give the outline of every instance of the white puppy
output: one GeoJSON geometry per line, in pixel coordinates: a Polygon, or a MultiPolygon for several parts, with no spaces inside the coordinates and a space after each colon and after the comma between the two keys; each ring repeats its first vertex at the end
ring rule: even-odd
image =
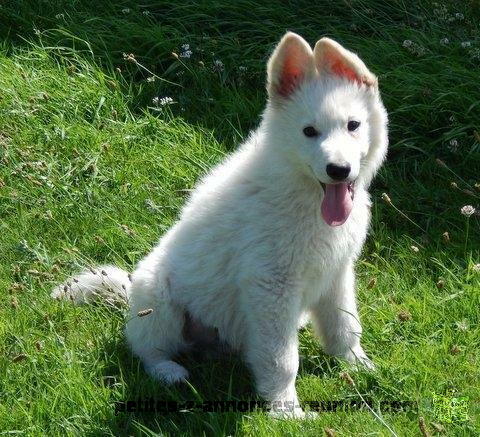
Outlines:
{"type": "MultiPolygon", "coordinates": [[[[313,51],[305,40],[293,33],[286,33],[268,61],[268,101],[259,127],[237,151],[216,167],[197,184],[178,221],[161,239],[157,246],[139,264],[130,279],[125,271],[109,266],[101,267],[95,272],[86,272],[52,291],[54,297],[68,297],[80,303],[99,294],[128,297],[131,315],[126,327],[126,335],[133,352],[141,358],[148,373],[166,383],[182,382],[188,375],[187,370],[173,360],[176,354],[188,348],[199,336],[208,339],[216,335],[244,357],[253,373],[258,393],[267,400],[298,403],[295,386],[298,363],[298,329],[305,320],[311,320],[326,352],[353,362],[357,360],[368,367],[373,366],[360,345],[361,328],[355,303],[354,263],[362,248],[370,220],[368,186],[384,158],[387,147],[387,115],[381,101],[376,78],[356,55],[330,39],[320,38],[313,51]],[[137,314],[146,309],[153,311],[141,318],[137,314]]],[[[303,415],[298,406],[293,414],[303,415]]]]}

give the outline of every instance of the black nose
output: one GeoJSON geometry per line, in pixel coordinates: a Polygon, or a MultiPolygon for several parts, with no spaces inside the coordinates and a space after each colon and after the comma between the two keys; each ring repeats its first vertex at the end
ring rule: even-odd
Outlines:
{"type": "Polygon", "coordinates": [[[350,165],[346,164],[348,165],[341,166],[333,164],[328,164],[326,167],[326,171],[328,175],[329,176],[334,180],[338,181],[343,180],[347,178],[351,170],[351,169],[350,165]]]}

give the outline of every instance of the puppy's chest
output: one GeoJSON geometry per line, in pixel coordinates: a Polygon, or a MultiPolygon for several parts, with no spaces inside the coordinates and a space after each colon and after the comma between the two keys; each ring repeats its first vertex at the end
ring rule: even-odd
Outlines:
{"type": "Polygon", "coordinates": [[[340,263],[344,263],[349,259],[354,259],[358,256],[364,241],[368,224],[368,208],[362,205],[354,209],[348,219],[343,225],[336,227],[331,227],[325,224],[319,213],[310,217],[300,218],[297,224],[294,228],[290,246],[284,249],[290,256],[292,272],[300,274],[315,275],[325,274],[335,269],[340,263]]]}
{"type": "Polygon", "coordinates": [[[329,227],[320,222],[311,228],[304,227],[303,232],[299,232],[292,248],[290,271],[293,279],[297,286],[297,290],[302,297],[302,307],[306,309],[316,302],[319,297],[329,292],[339,272],[351,262],[357,258],[360,252],[365,238],[368,222],[362,215],[356,216],[352,210],[352,214],[344,225],[334,228],[329,227]]]}

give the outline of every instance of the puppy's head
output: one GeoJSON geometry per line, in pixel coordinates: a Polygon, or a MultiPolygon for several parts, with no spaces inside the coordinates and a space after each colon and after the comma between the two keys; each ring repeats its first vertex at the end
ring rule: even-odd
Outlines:
{"type": "Polygon", "coordinates": [[[268,131],[279,150],[296,170],[320,183],[323,188],[324,195],[321,208],[323,217],[329,225],[336,226],[343,224],[348,217],[352,208],[355,191],[360,185],[367,186],[384,159],[387,146],[387,115],[380,98],[377,78],[368,69],[360,58],[331,39],[323,38],[318,41],[313,51],[304,39],[290,31],[282,39],[275,49],[268,62],[268,87],[269,100],[265,117],[268,131]]]}

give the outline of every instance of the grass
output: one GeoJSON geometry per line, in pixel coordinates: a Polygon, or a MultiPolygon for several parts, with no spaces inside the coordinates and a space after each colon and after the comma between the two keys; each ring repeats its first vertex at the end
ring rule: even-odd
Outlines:
{"type": "Polygon", "coordinates": [[[301,332],[301,365],[297,385],[301,400],[359,400],[357,391],[372,401],[415,400],[419,408],[404,412],[382,412],[382,420],[400,436],[420,435],[419,417],[423,417],[430,434],[443,425],[446,435],[473,436],[480,434],[479,393],[480,285],[479,216],[463,217],[459,209],[468,204],[479,207],[480,138],[478,84],[480,69],[480,13],[478,2],[357,0],[333,2],[184,1],[179,3],[152,0],[143,4],[130,1],[16,1],[0,6],[0,215],[0,434],[51,435],[322,435],[328,427],[341,436],[391,435],[386,427],[368,411],[327,412],[314,421],[275,421],[260,413],[233,413],[115,414],[115,401],[150,397],[175,400],[251,399],[253,388],[249,373],[237,358],[202,362],[188,357],[192,385],[167,389],[147,377],[138,360],[129,353],[122,334],[124,315],[103,306],[76,307],[49,299],[50,287],[83,266],[109,262],[131,269],[172,223],[195,181],[241,141],[257,123],[265,99],[264,64],[272,47],[286,29],[296,31],[313,43],[322,35],[329,35],[358,52],[379,78],[391,122],[389,159],[372,185],[373,213],[371,232],[357,267],[360,313],[364,328],[364,346],[377,365],[375,373],[352,372],[341,361],[325,356],[309,330],[301,332]],[[468,421],[445,422],[434,409],[433,395],[467,396],[468,421]],[[186,42],[194,54],[189,58],[175,58],[186,42]],[[156,97],[171,97],[175,104],[162,106],[152,101],[156,97]],[[353,388],[339,376],[348,369],[356,384],[353,388]],[[394,206],[381,200],[387,192],[394,206]]]}

